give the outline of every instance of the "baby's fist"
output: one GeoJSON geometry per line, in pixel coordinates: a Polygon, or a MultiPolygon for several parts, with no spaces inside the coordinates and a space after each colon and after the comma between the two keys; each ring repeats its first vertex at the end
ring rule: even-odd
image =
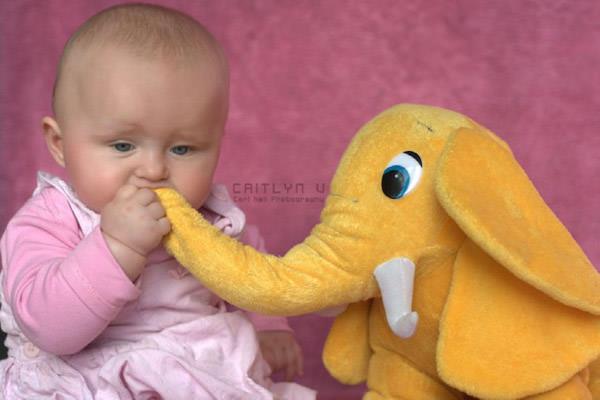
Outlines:
{"type": "Polygon", "coordinates": [[[113,200],[104,207],[101,214],[101,228],[104,233],[144,257],[160,244],[162,237],[170,231],[170,225],[165,215],[165,211],[154,192],[147,188],[139,188],[130,184],[126,184],[118,190],[113,200]]]}
{"type": "Polygon", "coordinates": [[[302,351],[294,336],[291,332],[285,331],[272,330],[270,331],[259,331],[257,334],[261,351],[263,356],[274,372],[281,371],[285,371],[285,379],[289,381],[295,377],[303,375],[303,358],[302,351]]]}

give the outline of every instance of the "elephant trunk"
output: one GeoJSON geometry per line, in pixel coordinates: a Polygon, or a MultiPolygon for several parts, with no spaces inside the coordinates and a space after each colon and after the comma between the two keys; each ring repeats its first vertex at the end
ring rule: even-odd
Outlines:
{"type": "Polygon", "coordinates": [[[322,222],[314,227],[309,237],[291,249],[281,258],[259,252],[253,248],[223,234],[209,223],[176,192],[169,189],[158,189],[157,193],[165,209],[172,228],[164,243],[167,250],[184,266],[207,287],[229,302],[241,308],[266,314],[293,315],[303,314],[338,305],[356,302],[373,296],[377,289],[373,278],[356,276],[355,271],[350,272],[342,262],[337,247],[332,245],[333,230],[322,222]],[[235,282],[219,279],[226,268],[229,276],[236,276],[235,282]]]}

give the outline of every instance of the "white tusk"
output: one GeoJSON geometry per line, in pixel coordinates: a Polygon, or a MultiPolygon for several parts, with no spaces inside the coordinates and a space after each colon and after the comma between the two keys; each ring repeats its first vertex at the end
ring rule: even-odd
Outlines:
{"type": "Polygon", "coordinates": [[[379,265],[374,271],[374,276],[378,283],[381,293],[388,324],[393,332],[398,336],[405,338],[411,337],[415,332],[418,321],[418,314],[412,310],[412,303],[415,267],[413,262],[407,258],[396,258],[385,262],[379,265]]]}

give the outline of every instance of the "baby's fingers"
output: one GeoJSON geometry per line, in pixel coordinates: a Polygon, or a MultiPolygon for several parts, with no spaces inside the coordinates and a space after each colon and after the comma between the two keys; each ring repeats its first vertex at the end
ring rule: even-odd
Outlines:
{"type": "Polygon", "coordinates": [[[133,196],[138,191],[137,187],[131,184],[126,184],[119,188],[120,189],[116,192],[115,197],[117,199],[124,200],[129,198],[133,196]]]}
{"type": "Polygon", "coordinates": [[[134,199],[136,203],[143,206],[147,206],[154,202],[158,201],[157,195],[151,190],[147,188],[141,188],[137,190],[137,191],[134,195],[134,199]]]}
{"type": "Polygon", "coordinates": [[[156,220],[158,220],[166,215],[165,211],[161,204],[158,202],[153,202],[146,207],[147,211],[152,218],[156,220]]]}
{"type": "Polygon", "coordinates": [[[298,372],[298,376],[302,376],[304,375],[303,364],[303,354],[301,349],[297,343],[295,347],[296,351],[296,367],[298,372]]]}
{"type": "Polygon", "coordinates": [[[161,217],[157,222],[158,231],[163,235],[165,235],[169,233],[171,229],[171,225],[169,221],[166,217],[161,217]]]}
{"type": "Polygon", "coordinates": [[[294,377],[303,375],[303,364],[302,355],[301,351],[298,346],[294,342],[294,345],[285,347],[285,352],[286,361],[285,366],[285,373],[287,381],[291,381],[294,377]]]}

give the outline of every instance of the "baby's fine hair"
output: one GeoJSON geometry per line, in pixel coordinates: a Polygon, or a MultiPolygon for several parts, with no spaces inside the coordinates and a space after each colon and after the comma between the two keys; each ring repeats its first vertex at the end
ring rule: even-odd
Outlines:
{"type": "Polygon", "coordinates": [[[130,3],[110,7],[96,14],[82,24],[69,39],[66,44],[59,62],[53,91],[52,102],[52,110],[56,113],[56,100],[59,83],[67,63],[72,55],[78,51],[94,47],[113,46],[124,49],[132,55],[147,59],[162,59],[180,61],[192,60],[200,54],[214,56],[227,68],[226,61],[220,46],[211,33],[192,17],[176,10],[157,5],[138,3],[130,3]]]}

